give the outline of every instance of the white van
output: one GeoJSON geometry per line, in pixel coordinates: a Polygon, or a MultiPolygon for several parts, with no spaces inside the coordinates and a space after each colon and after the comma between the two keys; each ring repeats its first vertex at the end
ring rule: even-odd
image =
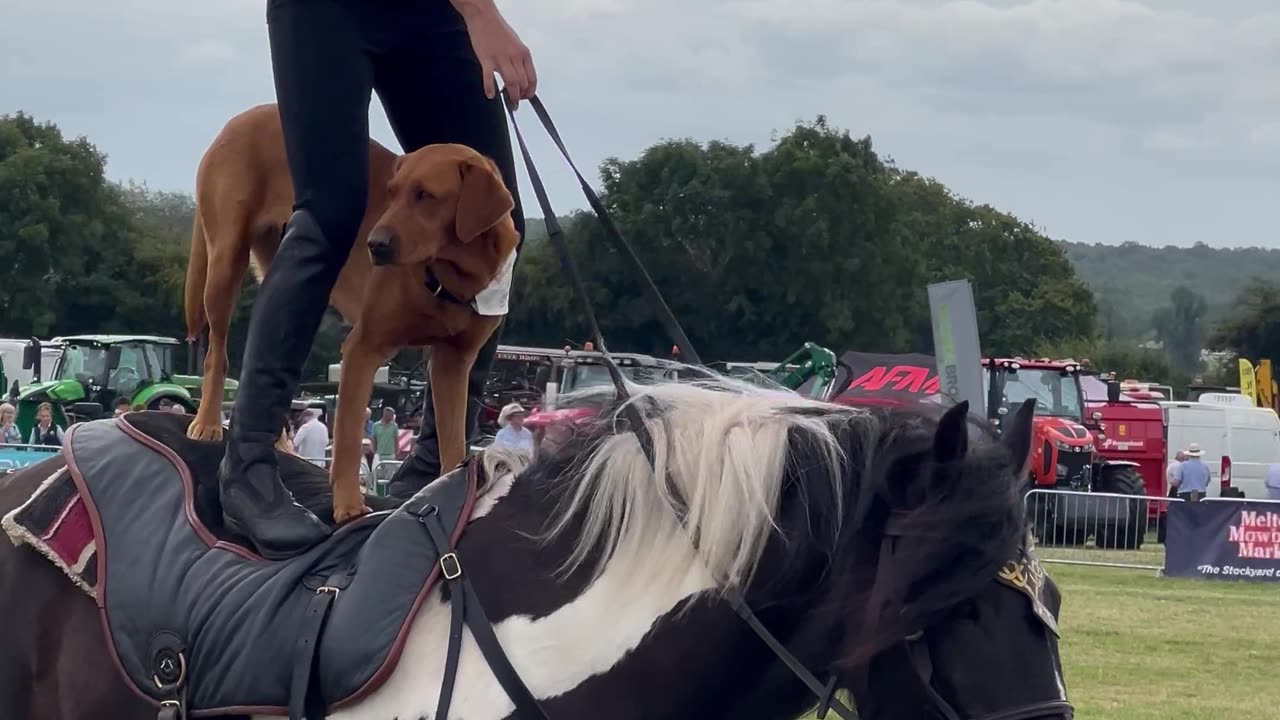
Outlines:
{"type": "MultiPolygon", "coordinates": [[[[3,364],[4,374],[11,385],[16,380],[20,389],[33,381],[33,370],[23,368],[24,351],[30,340],[26,339],[0,338],[0,360],[3,364]]],[[[61,355],[61,349],[58,344],[42,340],[42,380],[49,380],[56,361],[61,355]]],[[[0,388],[0,396],[7,397],[11,387],[0,388]]]]}
{"type": "Polygon", "coordinates": [[[1215,498],[1221,495],[1224,473],[1228,485],[1244,493],[1245,497],[1266,499],[1268,495],[1264,482],[1268,464],[1280,461],[1280,418],[1274,410],[1228,401],[1208,402],[1164,401],[1160,403],[1163,411],[1166,436],[1166,465],[1179,449],[1186,449],[1191,443],[1198,443],[1203,452],[1201,459],[1210,469],[1211,478],[1208,495],[1215,498]]]}

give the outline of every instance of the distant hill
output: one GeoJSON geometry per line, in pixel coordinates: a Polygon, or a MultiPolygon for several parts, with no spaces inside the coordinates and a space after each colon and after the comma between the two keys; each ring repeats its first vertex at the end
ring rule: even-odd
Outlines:
{"type": "Polygon", "coordinates": [[[1117,246],[1059,241],[1076,271],[1098,297],[1102,326],[1112,323],[1116,340],[1143,337],[1150,331],[1151,316],[1156,310],[1169,304],[1170,292],[1179,285],[1184,285],[1202,295],[1208,302],[1210,323],[1222,317],[1234,302],[1241,287],[1252,275],[1280,281],[1280,250],[1257,248],[1213,248],[1200,243],[1190,248],[1168,246],[1156,247],[1127,243],[1117,246]]]}

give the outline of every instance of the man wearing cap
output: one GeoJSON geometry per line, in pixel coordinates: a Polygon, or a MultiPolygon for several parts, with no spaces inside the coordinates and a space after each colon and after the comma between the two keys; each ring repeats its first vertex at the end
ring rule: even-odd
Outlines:
{"type": "Polygon", "coordinates": [[[1184,452],[1185,458],[1174,471],[1173,484],[1177,490],[1177,496],[1187,501],[1195,502],[1206,496],[1210,477],[1210,472],[1207,466],[1200,459],[1203,453],[1198,443],[1191,443],[1184,452]]]}
{"type": "Polygon", "coordinates": [[[522,449],[532,452],[534,448],[534,437],[532,431],[522,425],[528,412],[518,403],[513,402],[505,406],[500,412],[498,420],[500,428],[495,437],[493,445],[497,447],[506,447],[516,449],[522,449]]]}

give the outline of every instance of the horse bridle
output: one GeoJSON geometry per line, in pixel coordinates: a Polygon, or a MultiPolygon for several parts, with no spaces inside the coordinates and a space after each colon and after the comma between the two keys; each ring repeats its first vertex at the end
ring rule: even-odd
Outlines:
{"type": "MultiPolygon", "coordinates": [[[[958,712],[933,686],[933,665],[932,656],[924,628],[907,634],[902,641],[902,646],[919,684],[924,690],[936,715],[943,720],[1032,720],[1036,718],[1060,716],[1069,719],[1074,717],[1074,706],[1064,698],[1033,703],[978,716],[965,716],[958,712]]],[[[902,528],[908,513],[894,510],[886,523],[877,572],[878,576],[892,566],[898,539],[903,536],[902,528]]]]}
{"type": "MultiPolygon", "coordinates": [[[[504,87],[502,98],[516,136],[531,184],[542,210],[549,240],[557,252],[563,269],[570,281],[608,371],[624,415],[651,467],[656,467],[652,440],[643,417],[633,403],[627,401],[630,397],[621,372],[609,353],[584,285],[568,250],[561,228],[516,120],[514,106],[504,87]]],[[[630,262],[662,324],[686,363],[694,367],[702,364],[699,356],[637,256],[613,223],[601,201],[574,163],[541,100],[535,95],[528,100],[548,134],[574,173],[610,244],[630,262]]],[[[833,696],[837,688],[835,674],[823,683],[765,627],[737,588],[729,588],[726,593],[727,602],[775,655],[818,698],[817,719],[822,720],[832,711],[842,720],[857,720],[859,714],[833,696]]],[[[1055,712],[1072,717],[1071,705],[1063,701],[1049,702],[1003,712],[981,718],[964,719],[931,685],[932,661],[922,632],[904,640],[914,668],[944,720],[1021,720],[1055,712]]],[[[685,523],[682,498],[669,479],[665,478],[673,500],[669,507],[683,527],[685,523]]],[[[892,538],[887,538],[884,546],[890,546],[892,538]]]]}

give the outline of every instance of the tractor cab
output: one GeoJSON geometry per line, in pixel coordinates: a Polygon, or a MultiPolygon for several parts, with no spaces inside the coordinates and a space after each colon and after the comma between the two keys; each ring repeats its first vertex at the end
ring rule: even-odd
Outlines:
{"type": "Polygon", "coordinates": [[[998,432],[1004,418],[1029,399],[1034,401],[1033,439],[1031,477],[1035,486],[1081,490],[1088,489],[1092,481],[1094,438],[1085,425],[1084,397],[1079,378],[1080,365],[1072,361],[1015,359],[989,359],[983,361],[984,381],[988,390],[988,417],[998,432]]]}
{"type": "MultiPolygon", "coordinates": [[[[121,335],[87,335],[55,338],[61,350],[47,381],[34,383],[23,389],[19,397],[19,427],[27,433],[40,403],[48,402],[54,409],[55,422],[64,425],[101,418],[110,414],[119,398],[127,398],[131,407],[139,405],[154,410],[175,402],[191,413],[196,409],[189,391],[173,382],[173,348],[180,344],[175,340],[165,337],[121,335]]],[[[34,345],[26,360],[39,368],[34,345]]]]}

